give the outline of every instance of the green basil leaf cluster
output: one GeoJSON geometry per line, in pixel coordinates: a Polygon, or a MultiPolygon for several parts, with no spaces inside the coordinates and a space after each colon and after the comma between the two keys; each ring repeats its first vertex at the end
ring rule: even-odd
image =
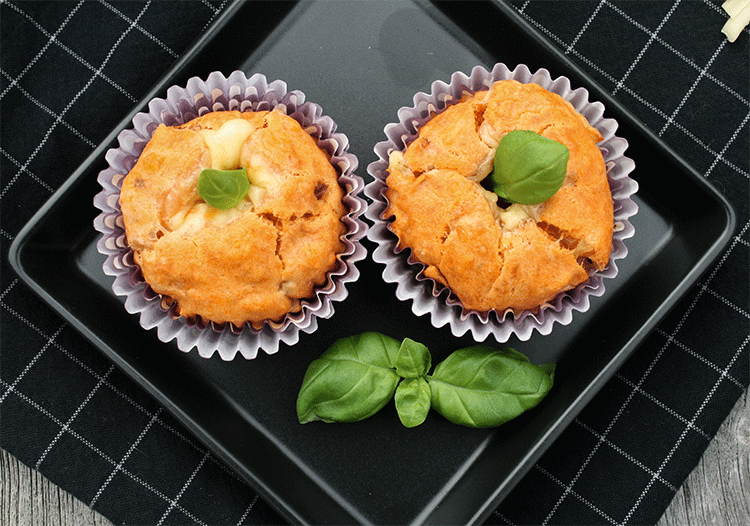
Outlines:
{"type": "Polygon", "coordinates": [[[507,201],[523,204],[537,204],[545,201],[554,195],[560,188],[566,176],[569,151],[565,145],[530,130],[516,130],[508,133],[502,137],[495,152],[494,163],[494,170],[491,175],[494,192],[507,201]]]}
{"type": "Polygon", "coordinates": [[[247,195],[250,188],[250,183],[248,178],[246,169],[242,168],[233,170],[205,169],[201,171],[197,185],[197,190],[200,197],[204,199],[206,203],[215,208],[225,210],[233,208],[247,195]]]}
{"type": "Polygon", "coordinates": [[[546,396],[553,384],[555,364],[534,365],[522,354],[512,349],[498,350],[480,345],[457,350],[436,366],[430,376],[431,356],[426,346],[407,338],[401,342],[377,332],[368,332],[338,340],[307,368],[297,400],[297,413],[300,424],[314,421],[335,422],[356,422],[372,416],[393,398],[400,421],[407,427],[415,427],[424,422],[431,408],[453,423],[478,428],[498,426],[534,407],[546,396]]]}

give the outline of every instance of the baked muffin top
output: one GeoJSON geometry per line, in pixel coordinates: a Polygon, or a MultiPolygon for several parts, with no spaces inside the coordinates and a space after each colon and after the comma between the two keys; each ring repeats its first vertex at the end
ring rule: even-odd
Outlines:
{"type": "Polygon", "coordinates": [[[276,111],[245,112],[222,111],[209,113],[176,127],[158,126],[136,164],[123,181],[120,202],[127,239],[145,279],[153,290],[176,301],[179,314],[191,318],[196,316],[218,323],[229,322],[241,327],[246,321],[258,328],[266,320],[280,320],[288,313],[301,310],[300,300],[313,296],[314,288],[326,282],[326,273],[336,265],[336,254],[344,249],[339,237],[345,231],[341,219],[345,212],[337,173],[328,156],[294,119],[276,111]],[[210,206],[198,195],[197,184],[202,170],[206,168],[228,169],[245,168],[251,185],[247,196],[231,209],[221,210],[210,206]]]}
{"type": "Polygon", "coordinates": [[[383,217],[393,219],[389,227],[399,238],[398,249],[410,248],[413,257],[425,265],[424,274],[451,289],[465,308],[482,312],[535,309],[559,294],[587,280],[590,272],[607,266],[612,245],[613,205],[603,157],[596,143],[604,139],[569,102],[537,85],[508,80],[496,82],[489,89],[470,95],[433,117],[420,128],[419,134],[403,152],[395,151],[390,156],[386,195],[389,203],[383,217]],[[549,199],[537,205],[510,204],[498,200],[498,195],[484,188],[480,182],[492,172],[495,149],[504,135],[515,130],[529,130],[562,143],[570,152],[563,186],[549,199]]]}

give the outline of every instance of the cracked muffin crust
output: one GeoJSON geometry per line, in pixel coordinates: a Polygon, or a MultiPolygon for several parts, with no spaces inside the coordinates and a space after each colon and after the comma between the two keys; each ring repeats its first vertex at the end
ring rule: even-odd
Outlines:
{"type": "Polygon", "coordinates": [[[325,284],[327,272],[336,265],[336,254],[344,249],[339,236],[345,231],[341,219],[345,212],[337,173],[327,155],[294,119],[276,111],[243,112],[218,110],[176,127],[159,126],[133,168],[123,180],[120,202],[127,239],[145,279],[154,291],[176,301],[179,315],[241,326],[247,321],[259,328],[266,320],[278,321],[287,314],[301,310],[301,300],[312,296],[316,287],[325,284]],[[252,187],[245,198],[231,210],[218,210],[207,205],[197,193],[198,176],[204,168],[231,169],[245,167],[252,187]]]}
{"type": "Polygon", "coordinates": [[[425,266],[424,275],[450,288],[466,309],[480,311],[533,310],[588,279],[589,273],[606,268],[611,250],[614,221],[613,204],[602,154],[596,143],[603,138],[569,102],[537,85],[505,80],[494,83],[490,89],[468,95],[427,122],[403,152],[390,153],[386,195],[388,205],[382,217],[393,219],[388,227],[398,236],[398,249],[410,248],[413,257],[425,266]],[[494,152],[502,136],[513,130],[531,130],[564,144],[571,152],[563,186],[553,197],[537,205],[510,204],[499,201],[497,195],[481,186],[481,181],[492,171],[494,152]]]}

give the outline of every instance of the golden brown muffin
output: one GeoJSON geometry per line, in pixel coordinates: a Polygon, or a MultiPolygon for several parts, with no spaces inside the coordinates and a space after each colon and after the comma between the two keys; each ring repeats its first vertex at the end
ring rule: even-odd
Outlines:
{"type": "Polygon", "coordinates": [[[508,80],[496,82],[490,89],[469,95],[432,118],[420,128],[418,137],[402,152],[396,151],[390,155],[386,195],[389,203],[383,218],[394,218],[389,227],[399,238],[398,249],[409,248],[415,258],[425,265],[425,275],[450,288],[466,309],[481,311],[534,310],[563,292],[587,280],[592,269],[600,270],[607,266],[612,245],[613,223],[613,204],[603,157],[596,143],[604,139],[569,102],[537,85],[508,80]],[[485,189],[480,183],[492,170],[495,150],[504,134],[514,130],[531,130],[566,145],[570,153],[565,179],[559,191],[545,202],[535,205],[499,203],[497,195],[485,189]]]}
{"type": "Polygon", "coordinates": [[[223,111],[210,113],[177,127],[158,126],[136,164],[124,179],[120,199],[127,239],[145,279],[153,290],[176,301],[179,314],[192,319],[196,316],[218,323],[230,322],[239,327],[248,321],[258,328],[265,320],[278,321],[287,314],[301,310],[301,300],[312,296],[315,287],[325,283],[327,273],[336,263],[336,254],[344,249],[339,236],[345,231],[341,219],[345,212],[337,173],[327,155],[293,118],[274,111],[250,112],[223,111]],[[246,168],[251,187],[246,198],[229,211],[212,208],[198,195],[197,182],[203,168],[235,169],[246,168]]]}

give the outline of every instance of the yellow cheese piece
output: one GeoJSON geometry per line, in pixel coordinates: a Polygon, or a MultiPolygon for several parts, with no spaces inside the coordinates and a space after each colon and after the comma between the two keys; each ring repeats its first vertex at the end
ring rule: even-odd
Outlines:
{"type": "Polygon", "coordinates": [[[228,170],[239,168],[240,151],[243,143],[250,135],[255,130],[250,123],[244,119],[232,119],[223,124],[218,130],[213,130],[205,129],[200,131],[207,146],[210,152],[211,160],[211,169],[228,170]]]}
{"type": "Polygon", "coordinates": [[[723,4],[724,10],[729,14],[731,18],[727,20],[725,24],[722,28],[722,32],[726,35],[729,42],[734,42],[743,30],[750,22],[750,0],[729,0],[723,4]]]}
{"type": "Polygon", "coordinates": [[[728,13],[730,17],[734,16],[741,11],[744,6],[748,4],[748,0],[726,0],[722,5],[723,10],[728,13]]]}
{"type": "Polygon", "coordinates": [[[502,224],[503,230],[507,231],[515,229],[521,223],[530,218],[527,212],[520,204],[515,203],[499,213],[499,217],[502,224]]]}

